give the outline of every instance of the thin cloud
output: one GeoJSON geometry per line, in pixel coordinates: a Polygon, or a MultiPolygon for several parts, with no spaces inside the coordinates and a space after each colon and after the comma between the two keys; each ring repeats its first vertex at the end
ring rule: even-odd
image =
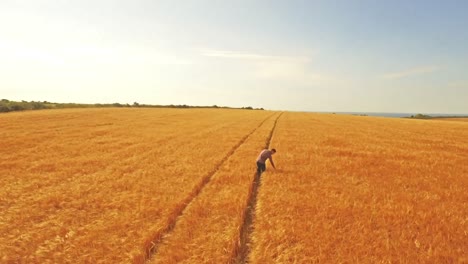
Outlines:
{"type": "Polygon", "coordinates": [[[263,59],[268,59],[275,58],[272,56],[261,55],[259,54],[245,53],[233,51],[213,50],[204,50],[206,51],[202,51],[202,55],[205,56],[210,57],[227,58],[231,58],[236,59],[234,58],[243,59],[250,59],[254,60],[263,59]]]}
{"type": "Polygon", "coordinates": [[[257,60],[280,60],[285,61],[283,60],[294,61],[300,61],[307,62],[308,58],[303,57],[283,56],[269,55],[253,53],[249,53],[236,51],[222,50],[202,50],[201,55],[209,57],[225,58],[230,59],[234,59],[257,60]]]}
{"type": "Polygon", "coordinates": [[[430,66],[422,66],[408,69],[403,71],[397,72],[387,73],[381,76],[385,79],[399,79],[411,76],[425,74],[435,72],[441,69],[440,68],[440,67],[432,65],[428,65],[430,66]]]}
{"type": "Polygon", "coordinates": [[[300,85],[304,86],[315,85],[341,85],[342,79],[316,72],[311,67],[311,58],[306,56],[291,56],[269,55],[245,52],[222,50],[214,50],[208,49],[206,50],[202,50],[201,55],[204,56],[222,59],[235,60],[253,67],[251,72],[257,80],[283,81],[288,82],[292,85],[300,85]]]}

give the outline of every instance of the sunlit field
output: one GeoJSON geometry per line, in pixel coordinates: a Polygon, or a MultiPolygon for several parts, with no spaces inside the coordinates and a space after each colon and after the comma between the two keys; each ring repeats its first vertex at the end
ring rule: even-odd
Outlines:
{"type": "Polygon", "coordinates": [[[468,123],[339,115],[227,109],[172,109],[110,108],[94,109],[47,110],[0,114],[0,263],[325,263],[462,263],[468,261],[468,123]],[[267,164],[267,171],[255,181],[255,157],[265,147],[275,147],[279,152],[274,155],[277,171],[267,164]]]}
{"type": "MultiPolygon", "coordinates": [[[[3,151],[0,158],[0,254],[2,262],[44,263],[47,259],[55,263],[76,262],[102,263],[143,262],[155,242],[175,219],[186,204],[203,184],[246,137],[273,114],[266,111],[214,110],[114,109],[96,109],[92,110],[53,110],[6,114],[0,115],[0,146],[3,151]]],[[[258,148],[252,150],[255,155],[258,148]]]]}
{"type": "Polygon", "coordinates": [[[468,124],[461,122],[444,122],[438,121],[328,115],[294,114],[288,112],[280,120],[272,144],[279,150],[276,161],[279,171],[268,171],[263,177],[256,210],[255,229],[253,235],[253,251],[250,255],[251,263],[363,263],[464,263],[468,261],[468,165],[468,124]]]}
{"type": "Polygon", "coordinates": [[[453,121],[464,122],[468,122],[468,118],[436,118],[432,120],[443,121],[453,121]]]}

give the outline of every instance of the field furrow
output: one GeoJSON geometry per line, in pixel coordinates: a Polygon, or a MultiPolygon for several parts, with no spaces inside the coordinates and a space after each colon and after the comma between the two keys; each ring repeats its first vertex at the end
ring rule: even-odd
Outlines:
{"type": "Polygon", "coordinates": [[[214,170],[205,177],[201,179],[201,181],[190,194],[183,202],[181,207],[176,208],[176,209],[171,216],[171,221],[165,229],[161,230],[156,234],[154,234],[155,239],[151,243],[146,250],[146,259],[150,259],[155,253],[156,255],[159,244],[163,238],[163,236],[167,236],[174,228],[176,224],[177,220],[184,212],[184,211],[191,203],[200,193],[203,189],[209,182],[212,177],[218,172],[221,166],[234,154],[236,150],[244,144],[246,140],[266,122],[272,116],[268,116],[265,120],[261,122],[259,126],[253,129],[250,133],[245,136],[234,146],[232,148],[220,162],[216,165],[214,170]]]}
{"type": "Polygon", "coordinates": [[[266,143],[279,114],[269,119],[253,133],[245,141],[226,161],[213,176],[210,181],[201,192],[186,209],[179,219],[172,232],[163,239],[156,253],[149,263],[229,263],[237,256],[240,244],[240,230],[244,220],[249,199],[252,192],[252,183],[255,173],[255,159],[259,151],[265,147],[266,143]]]}
{"type": "MultiPolygon", "coordinates": [[[[238,250],[237,255],[232,262],[237,263],[246,263],[248,259],[248,255],[250,250],[249,248],[251,241],[251,237],[253,230],[253,220],[254,218],[258,192],[261,184],[261,175],[255,173],[254,179],[252,183],[251,191],[248,198],[248,202],[244,216],[243,223],[240,229],[240,245],[238,250]]],[[[277,118],[269,135],[266,141],[265,148],[269,149],[271,144],[272,139],[279,119],[283,113],[281,113],[277,118]]]]}

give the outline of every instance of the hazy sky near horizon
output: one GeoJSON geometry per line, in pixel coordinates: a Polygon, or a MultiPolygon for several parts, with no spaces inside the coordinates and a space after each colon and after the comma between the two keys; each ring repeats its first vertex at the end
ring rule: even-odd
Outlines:
{"type": "Polygon", "coordinates": [[[432,0],[394,1],[361,0],[323,1],[254,1],[250,0],[224,1],[79,0],[1,0],[0,5],[0,99],[90,103],[128,103],[251,106],[278,110],[447,113],[468,113],[468,1],[460,0],[436,1],[432,0]]]}

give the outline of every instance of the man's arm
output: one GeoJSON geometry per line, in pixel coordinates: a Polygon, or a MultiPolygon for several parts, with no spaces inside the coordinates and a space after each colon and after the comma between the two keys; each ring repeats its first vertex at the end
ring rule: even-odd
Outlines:
{"type": "Polygon", "coordinates": [[[273,161],[272,157],[270,157],[269,160],[272,166],[272,167],[276,169],[275,165],[273,161]]]}

